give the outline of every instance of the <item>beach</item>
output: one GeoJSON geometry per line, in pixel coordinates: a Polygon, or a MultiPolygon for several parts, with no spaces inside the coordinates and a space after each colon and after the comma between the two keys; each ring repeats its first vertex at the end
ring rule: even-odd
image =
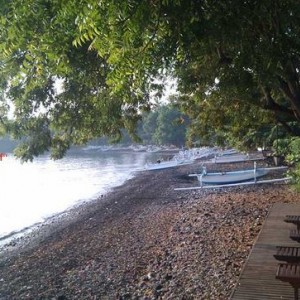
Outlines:
{"type": "MultiPolygon", "coordinates": [[[[11,243],[0,253],[0,299],[129,299],[229,299],[256,238],[273,203],[280,202],[300,203],[299,195],[284,184],[266,184],[207,190],[185,191],[174,191],[175,187],[188,187],[196,184],[195,179],[186,175],[200,169],[201,161],[197,164],[155,172],[145,171],[97,200],[85,203],[58,217],[50,220],[28,236],[11,243]]],[[[237,164],[208,165],[208,169],[227,170],[237,168],[253,167],[253,163],[246,162],[237,164]]]]}

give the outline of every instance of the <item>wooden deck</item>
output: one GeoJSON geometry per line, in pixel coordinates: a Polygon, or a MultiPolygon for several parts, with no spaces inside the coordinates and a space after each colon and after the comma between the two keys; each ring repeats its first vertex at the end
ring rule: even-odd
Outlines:
{"type": "Polygon", "coordinates": [[[239,282],[230,299],[235,300],[261,300],[278,299],[283,300],[294,299],[294,291],[290,284],[275,279],[278,263],[281,263],[272,256],[276,253],[276,246],[300,246],[300,244],[294,241],[289,238],[290,229],[296,228],[296,225],[284,222],[285,215],[300,215],[300,204],[295,204],[277,203],[272,208],[266,220],[254,246],[247,261],[240,277],[239,282]]]}

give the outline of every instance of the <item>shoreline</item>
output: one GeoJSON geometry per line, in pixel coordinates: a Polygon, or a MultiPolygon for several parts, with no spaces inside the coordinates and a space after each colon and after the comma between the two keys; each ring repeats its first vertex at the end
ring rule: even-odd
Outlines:
{"type": "Polygon", "coordinates": [[[63,160],[57,161],[51,161],[47,154],[41,156],[31,163],[26,164],[22,164],[10,153],[8,158],[2,162],[0,167],[4,182],[2,182],[2,199],[4,204],[4,208],[0,213],[0,248],[6,243],[5,238],[13,239],[15,234],[19,237],[25,232],[55,215],[59,214],[86,201],[94,200],[104,194],[109,193],[111,189],[122,184],[127,180],[133,177],[135,172],[142,170],[147,160],[151,160],[156,158],[157,154],[139,153],[126,151],[110,152],[103,154],[98,151],[80,151],[76,150],[70,152],[63,160]],[[109,176],[101,176],[107,172],[111,175],[109,176]],[[83,164],[86,164],[82,170],[83,164]]]}
{"type": "MultiPolygon", "coordinates": [[[[11,246],[8,252],[0,254],[0,299],[92,299],[183,299],[228,299],[271,205],[276,202],[293,202],[300,203],[299,196],[285,185],[277,184],[229,188],[217,190],[175,192],[174,188],[180,186],[190,186],[196,183],[186,175],[194,172],[201,166],[201,162],[194,165],[153,172],[146,171],[127,181],[121,186],[115,188],[98,200],[93,200],[77,207],[67,217],[63,216],[58,220],[53,220],[47,225],[41,227],[33,238],[21,241],[19,245],[11,246]]],[[[212,164],[209,169],[242,167],[240,164],[221,166],[212,164]]]]}

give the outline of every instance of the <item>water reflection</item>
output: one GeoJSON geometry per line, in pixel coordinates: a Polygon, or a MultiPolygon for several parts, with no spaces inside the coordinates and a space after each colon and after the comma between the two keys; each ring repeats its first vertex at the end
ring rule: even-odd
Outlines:
{"type": "Polygon", "coordinates": [[[0,206],[0,238],[13,231],[16,231],[40,221],[54,214],[65,210],[75,204],[81,201],[95,198],[101,194],[108,192],[113,187],[121,184],[126,180],[133,176],[135,171],[142,168],[147,161],[154,161],[161,155],[157,153],[137,152],[127,152],[113,151],[101,152],[96,150],[86,151],[73,150],[66,157],[61,160],[55,161],[49,160],[48,156],[42,156],[36,159],[31,163],[26,163],[22,164],[10,155],[0,162],[0,187],[1,191],[0,206]]]}

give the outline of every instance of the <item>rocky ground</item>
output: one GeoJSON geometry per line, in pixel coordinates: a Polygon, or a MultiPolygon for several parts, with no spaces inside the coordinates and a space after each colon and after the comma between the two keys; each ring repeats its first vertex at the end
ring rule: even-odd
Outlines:
{"type": "MultiPolygon", "coordinates": [[[[77,208],[71,212],[49,222],[45,226],[41,226],[28,237],[14,241],[0,253],[0,299],[176,299],[229,299],[251,248],[272,204],[276,202],[299,202],[299,195],[285,185],[279,184],[266,184],[222,189],[178,192],[173,188],[197,185],[195,179],[187,177],[187,173],[194,173],[201,164],[156,172],[145,172],[102,198],[77,208]]],[[[254,165],[253,164],[215,165],[208,166],[208,170],[226,170],[254,165]]]]}

